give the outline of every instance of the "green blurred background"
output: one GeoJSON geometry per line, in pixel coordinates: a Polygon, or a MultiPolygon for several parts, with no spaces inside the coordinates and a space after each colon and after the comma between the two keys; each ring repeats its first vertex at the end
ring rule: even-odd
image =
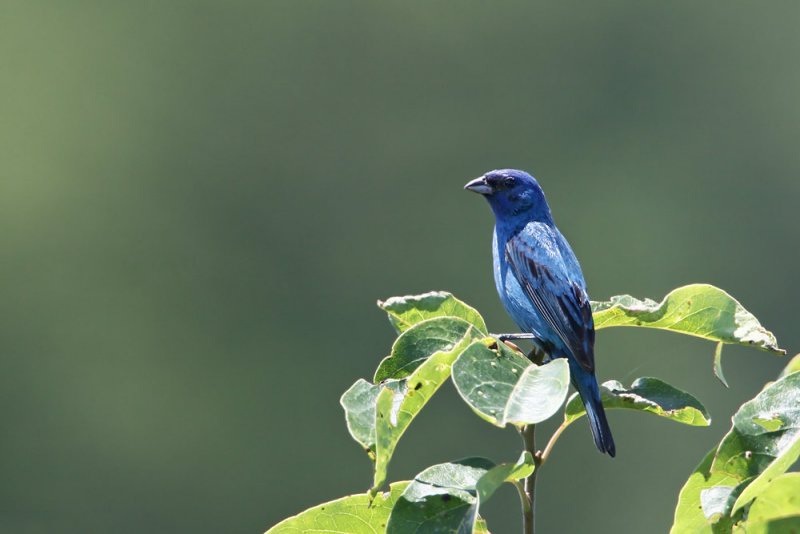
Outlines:
{"type": "MultiPolygon", "coordinates": [[[[376,298],[446,288],[481,310],[495,332],[513,329],[494,292],[490,259],[491,213],[482,200],[461,190],[467,180],[495,167],[522,167],[540,178],[558,222],[581,260],[594,299],[625,293],[659,298],[676,285],[700,281],[718,284],[739,298],[794,354],[800,346],[797,328],[798,200],[800,196],[800,5],[796,2],[392,2],[295,0],[280,2],[4,2],[0,8],[0,168],[1,348],[0,531],[12,533],[257,532],[313,504],[368,488],[371,464],[347,433],[337,398],[357,377],[369,377],[394,338],[376,298]]],[[[632,413],[610,414],[619,452],[614,461],[595,452],[586,425],[577,425],[564,436],[540,480],[539,525],[542,532],[665,532],[680,486],[699,459],[727,430],[732,411],[778,372],[785,360],[744,348],[725,349],[728,391],[712,377],[712,344],[654,331],[610,330],[597,336],[600,379],[658,376],[699,396],[716,418],[710,429],[690,428],[632,413]]],[[[407,479],[428,465],[473,454],[513,461],[521,445],[513,430],[498,430],[476,418],[447,385],[409,430],[391,467],[391,479],[407,479]]],[[[514,489],[504,488],[485,510],[492,532],[512,533],[520,527],[514,489]]]]}

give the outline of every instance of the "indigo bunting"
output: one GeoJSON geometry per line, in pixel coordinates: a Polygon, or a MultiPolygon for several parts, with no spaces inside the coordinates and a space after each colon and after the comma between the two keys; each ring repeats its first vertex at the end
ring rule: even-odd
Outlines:
{"type": "Polygon", "coordinates": [[[491,171],[465,185],[465,189],[478,193],[486,198],[495,216],[493,243],[494,278],[498,293],[507,312],[524,333],[498,336],[502,339],[530,339],[547,358],[564,358],[568,360],[572,383],[583,401],[597,449],[614,457],[615,446],[602,404],[595,374],[594,351],[594,324],[584,278],[578,262],[570,246],[555,225],[541,187],[532,176],[520,170],[507,169],[491,171]]]}

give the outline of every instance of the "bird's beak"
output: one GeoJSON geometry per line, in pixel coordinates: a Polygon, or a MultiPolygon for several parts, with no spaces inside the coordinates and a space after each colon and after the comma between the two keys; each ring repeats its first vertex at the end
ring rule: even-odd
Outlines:
{"type": "Polygon", "coordinates": [[[482,176],[467,183],[464,187],[464,189],[472,191],[478,193],[482,195],[487,195],[493,192],[492,188],[487,182],[485,177],[482,176]]]}

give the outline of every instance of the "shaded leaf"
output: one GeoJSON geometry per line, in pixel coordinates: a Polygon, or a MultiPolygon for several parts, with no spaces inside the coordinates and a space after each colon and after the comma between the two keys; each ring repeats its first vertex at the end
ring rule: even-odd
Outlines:
{"type": "Polygon", "coordinates": [[[428,358],[433,354],[440,351],[449,351],[466,337],[471,339],[483,336],[472,324],[462,319],[451,317],[436,317],[419,322],[401,334],[394,343],[390,354],[379,365],[374,377],[374,381],[378,382],[390,379],[400,379],[409,375],[428,358]]]}
{"type": "Polygon", "coordinates": [[[494,343],[495,351],[487,347],[484,342],[478,341],[472,343],[458,358],[453,366],[452,375],[453,381],[460,395],[478,415],[497,426],[503,427],[507,424],[533,424],[545,420],[554,414],[564,402],[569,386],[569,371],[566,359],[556,359],[541,366],[537,366],[502,343],[494,343]]]}
{"type": "Polygon", "coordinates": [[[738,531],[750,534],[773,532],[792,532],[787,527],[794,527],[796,532],[800,531],[800,473],[787,473],[776,478],[759,494],[748,511],[747,519],[738,531]]]}
{"type": "Polygon", "coordinates": [[[723,343],[746,345],[781,354],[786,352],[778,347],[776,337],[761,325],[758,320],[727,292],[707,284],[694,284],[674,289],[660,303],[649,299],[640,300],[628,295],[616,296],[605,302],[592,302],[592,308],[596,329],[619,326],[634,326],[664,329],[723,343]]]}
{"type": "Polygon", "coordinates": [[[385,532],[391,510],[398,498],[407,487],[410,482],[399,482],[391,485],[389,492],[378,494],[372,502],[369,494],[363,494],[353,495],[319,505],[281,522],[268,530],[265,534],[373,534],[385,532]]]}
{"type": "Polygon", "coordinates": [[[496,464],[484,458],[471,458],[432,466],[417,475],[398,499],[391,513],[387,529],[387,534],[398,534],[430,532],[441,532],[471,534],[475,531],[480,504],[488,500],[498,487],[505,482],[526,477],[534,471],[533,459],[529,453],[524,453],[516,464],[496,464]]]}
{"type": "Polygon", "coordinates": [[[448,351],[435,353],[398,385],[390,381],[381,385],[382,389],[375,401],[376,411],[375,468],[373,490],[380,488],[385,482],[389,463],[399,440],[412,421],[442,384],[449,378],[452,363],[471,341],[469,337],[466,337],[448,351]]]}
{"type": "MultiPolygon", "coordinates": [[[[656,378],[643,377],[636,380],[630,387],[626,389],[619,381],[608,381],[602,384],[600,388],[603,405],[607,409],[629,409],[651,413],[681,423],[694,426],[708,426],[710,422],[710,417],[703,405],[693,396],[666,383],[656,378]]],[[[582,416],[586,413],[582,402],[576,393],[571,396],[565,409],[565,421],[569,423],[582,416]]]]}
{"type": "Polygon", "coordinates": [[[394,297],[378,302],[378,306],[388,313],[390,321],[399,333],[422,321],[436,317],[447,316],[460,318],[473,325],[484,334],[488,333],[483,317],[476,310],[457,299],[450,292],[436,291],[419,295],[398,297],[394,297]]]}

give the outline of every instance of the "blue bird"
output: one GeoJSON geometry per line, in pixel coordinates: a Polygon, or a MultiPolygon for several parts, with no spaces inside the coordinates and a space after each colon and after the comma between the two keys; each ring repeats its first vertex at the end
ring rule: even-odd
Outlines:
{"type": "Polygon", "coordinates": [[[466,184],[465,189],[479,193],[487,199],[495,216],[493,244],[494,275],[496,287],[505,309],[524,333],[503,335],[501,339],[529,339],[549,358],[567,358],[573,383],[585,406],[596,448],[614,457],[615,446],[602,404],[595,372],[594,353],[594,324],[584,278],[578,262],[569,244],[556,227],[542,189],[532,176],[520,170],[506,169],[492,171],[466,184]]]}

